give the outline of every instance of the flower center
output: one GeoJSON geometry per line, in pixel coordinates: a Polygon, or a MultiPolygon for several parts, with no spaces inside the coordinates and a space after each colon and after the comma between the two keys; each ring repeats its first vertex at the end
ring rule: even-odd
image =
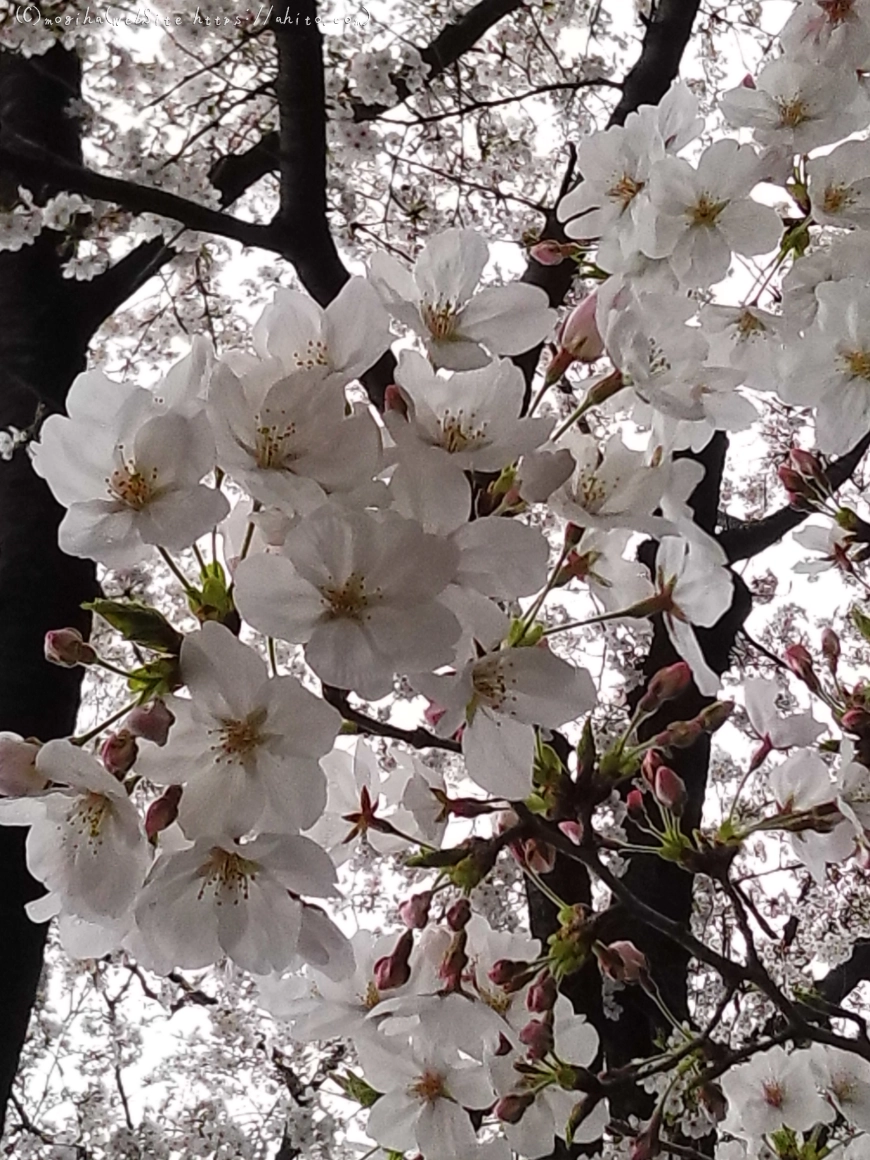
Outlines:
{"type": "Polygon", "coordinates": [[[846,352],[843,356],[843,362],[848,373],[853,378],[860,378],[870,382],[870,351],[862,349],[846,352]]]}
{"type": "Polygon", "coordinates": [[[293,359],[297,368],[304,369],[312,369],[319,366],[326,367],[330,366],[327,344],[321,340],[309,339],[302,349],[293,352],[293,359]]]}
{"type": "Polygon", "coordinates": [[[848,186],[831,185],[826,187],[822,203],[822,208],[826,214],[836,214],[854,203],[854,199],[848,186]]]}
{"type": "Polygon", "coordinates": [[[506,682],[500,665],[496,657],[482,662],[475,667],[472,674],[472,683],[475,701],[481,701],[493,708],[498,708],[504,700],[506,695],[506,682]]]}
{"type": "Polygon", "coordinates": [[[427,1070],[409,1087],[409,1092],[428,1103],[432,1103],[440,1098],[444,1098],[447,1094],[443,1078],[438,1072],[427,1070]]]}
{"type": "Polygon", "coordinates": [[[842,1103],[850,1103],[856,1099],[857,1087],[854,1077],[847,1074],[841,1074],[836,1076],[832,1077],[831,1086],[831,1091],[836,1099],[842,1103]]]}
{"type": "Polygon", "coordinates": [[[381,1000],[381,996],[378,988],[372,979],[368,983],[365,994],[362,999],[363,1004],[367,1010],[371,1010],[379,1004],[381,1000]]]}
{"type": "Polygon", "coordinates": [[[294,423],[288,423],[282,428],[276,424],[268,425],[262,424],[257,427],[254,454],[257,466],[263,469],[280,469],[284,468],[290,455],[287,446],[287,441],[295,434],[296,428],[294,423]]]}
{"type": "Polygon", "coordinates": [[[579,505],[590,512],[596,511],[607,497],[608,489],[599,477],[593,472],[580,472],[575,487],[575,496],[579,505]]]}
{"type": "Polygon", "coordinates": [[[689,212],[689,216],[693,225],[702,226],[713,226],[728,203],[727,201],[716,202],[706,194],[702,194],[689,212]]]}
{"type": "Polygon", "coordinates": [[[458,308],[455,303],[439,301],[433,304],[426,302],[421,303],[421,314],[425,324],[434,338],[441,341],[450,341],[456,337],[458,318],[458,308]]]}
{"type": "Polygon", "coordinates": [[[779,1109],[783,1105],[785,1094],[784,1088],[780,1082],[775,1080],[769,1080],[764,1082],[763,1087],[763,1094],[765,1102],[771,1107],[779,1109]]]}
{"type": "Polygon", "coordinates": [[[88,792],[79,799],[71,812],[69,820],[79,835],[86,837],[88,841],[97,844],[101,841],[101,833],[104,822],[109,815],[111,810],[109,799],[104,795],[93,792],[88,792]]]}
{"type": "Polygon", "coordinates": [[[636,180],[624,172],[619,179],[607,190],[607,196],[621,204],[624,210],[644,187],[645,183],[636,180]]]}
{"type": "Polygon", "coordinates": [[[138,511],[143,509],[154,497],[157,481],[157,471],[153,468],[148,476],[139,472],[133,463],[126,463],[121,467],[115,469],[107,480],[109,494],[131,508],[138,511]]]}
{"type": "Polygon", "coordinates": [[[266,711],[261,709],[253,712],[243,719],[222,721],[220,729],[211,731],[218,733],[220,740],[212,749],[217,751],[216,762],[240,760],[250,755],[263,741],[260,730],[266,718],[266,711]]]}
{"type": "Polygon", "coordinates": [[[794,97],[790,100],[780,100],[778,104],[780,118],[779,127],[788,128],[795,128],[809,119],[809,108],[805,101],[799,97],[794,97]]]}
{"type": "Polygon", "coordinates": [[[485,443],[486,439],[487,422],[483,422],[477,427],[473,426],[475,416],[473,412],[467,416],[461,408],[455,415],[446,412],[441,423],[441,433],[440,446],[449,453],[454,453],[477,449],[485,443]]]}
{"type": "Polygon", "coordinates": [[[758,334],[766,332],[766,328],[762,321],[748,310],[741,314],[736,326],[740,341],[745,341],[758,334]]]}
{"type": "Polygon", "coordinates": [[[321,588],[321,594],[331,618],[344,618],[354,620],[358,622],[362,621],[374,593],[366,593],[364,577],[352,572],[343,585],[328,585],[321,588]]]}
{"type": "Polygon", "coordinates": [[[853,15],[854,4],[854,0],[817,0],[818,5],[825,13],[830,23],[836,25],[844,22],[853,15]]]}
{"type": "Polygon", "coordinates": [[[198,874],[203,880],[197,898],[202,899],[207,889],[212,888],[216,896],[216,903],[219,907],[223,902],[222,894],[232,895],[232,904],[236,906],[243,897],[246,901],[249,894],[249,882],[255,879],[259,868],[257,863],[247,860],[236,853],[219,847],[213,847],[209,853],[209,858],[199,869],[198,874]]]}

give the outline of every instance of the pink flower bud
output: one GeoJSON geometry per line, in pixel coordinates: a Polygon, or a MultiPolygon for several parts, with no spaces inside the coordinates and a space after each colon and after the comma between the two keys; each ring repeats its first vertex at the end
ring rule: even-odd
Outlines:
{"type": "Polygon", "coordinates": [[[431,890],[414,894],[400,904],[398,908],[401,919],[409,929],[422,929],[428,924],[429,913],[433,895],[431,890]]]}
{"type": "Polygon", "coordinates": [[[552,1023],[542,1020],[531,1020],[522,1027],[519,1033],[520,1042],[528,1049],[527,1054],[531,1060],[543,1060],[554,1048],[554,1039],[552,1023]]]}
{"type": "Polygon", "coordinates": [[[179,805],[183,791],[181,785],[172,785],[167,788],[161,797],[151,803],[147,811],[145,819],[145,829],[148,839],[153,842],[156,838],[157,834],[168,828],[177,818],[179,805]]]}
{"type": "Polygon", "coordinates": [[[574,845],[578,846],[581,844],[584,832],[582,823],[575,820],[565,820],[558,823],[558,828],[574,845]]]}
{"type": "Polygon", "coordinates": [[[641,770],[643,777],[650,787],[654,786],[655,773],[658,768],[666,763],[660,752],[652,748],[645,753],[642,761],[641,770]]]}
{"type": "Polygon", "coordinates": [[[593,948],[602,973],[615,980],[630,983],[639,982],[648,975],[648,963],[644,954],[629,940],[618,940],[606,946],[595,944],[593,948]]]}
{"type": "Polygon", "coordinates": [[[400,937],[392,953],[379,959],[374,965],[373,972],[373,977],[375,984],[379,991],[383,991],[402,986],[409,980],[411,972],[409,960],[413,945],[413,933],[407,929],[400,937]]]}
{"type": "Polygon", "coordinates": [[[805,683],[810,690],[815,692],[820,691],[821,685],[814,670],[812,658],[807,649],[801,644],[795,644],[790,646],[785,650],[784,657],[785,662],[789,669],[805,683]]]}
{"type": "Polygon", "coordinates": [[[790,466],[805,479],[817,482],[826,482],[826,476],[817,455],[811,452],[798,448],[791,448],[789,454],[790,466]]]}
{"type": "Polygon", "coordinates": [[[562,244],[554,240],[542,240],[531,247],[529,252],[531,257],[540,264],[546,266],[554,266],[562,263],[565,256],[564,248],[562,244]]]}
{"type": "Polygon", "coordinates": [[[535,1099],[534,1094],[530,1092],[523,1093],[511,1093],[499,1099],[493,1109],[495,1117],[501,1122],[509,1124],[518,1124],[535,1099]]]}
{"type": "Polygon", "coordinates": [[[594,291],[572,310],[564,320],[557,335],[557,349],[546,371],[546,383],[551,384],[559,380],[570,365],[577,360],[586,363],[595,362],[604,352],[604,345],[597,327],[596,319],[597,297],[594,291]]]}
{"type": "Polygon", "coordinates": [[[122,729],[115,733],[110,733],[100,747],[100,758],[108,772],[117,778],[123,778],[132,767],[138,756],[138,748],[136,740],[128,729],[122,729]]]}
{"type": "Polygon", "coordinates": [[[568,350],[574,359],[585,362],[594,362],[604,353],[604,344],[598,329],[596,320],[597,300],[597,293],[593,291],[569,313],[562,325],[558,336],[560,346],[568,350]]]}
{"type": "Polygon", "coordinates": [[[520,990],[531,980],[535,972],[535,967],[528,962],[503,959],[498,959],[486,974],[490,981],[508,993],[514,993],[520,990]]]}
{"type": "Polygon", "coordinates": [[[37,743],[25,740],[14,733],[0,733],[0,795],[16,797],[39,793],[47,786],[48,780],[36,769],[35,760],[40,748],[37,743]]]}
{"type": "Polygon", "coordinates": [[[532,984],[526,995],[526,1007],[532,1013],[543,1014],[553,1009],[558,995],[558,988],[555,980],[549,970],[545,969],[532,984]]]}
{"type": "Polygon", "coordinates": [[[680,661],[656,672],[650,680],[646,691],[640,701],[638,707],[640,711],[649,714],[656,712],[660,706],[680,695],[690,685],[692,678],[691,669],[685,661],[680,661]]]}
{"type": "Polygon", "coordinates": [[[81,632],[74,628],[63,628],[47,632],[44,641],[45,660],[62,667],[73,667],[93,664],[98,657],[92,646],[84,641],[81,632]]]}
{"type": "Polygon", "coordinates": [[[445,916],[445,920],[452,931],[457,932],[465,929],[471,917],[471,904],[467,898],[463,897],[453,903],[449,908],[445,916]]]}
{"type": "Polygon", "coordinates": [[[643,795],[639,789],[632,789],[628,794],[626,798],[626,805],[629,816],[636,822],[644,820],[646,813],[644,805],[643,795]]]}
{"type": "Polygon", "coordinates": [[[681,815],[687,801],[687,790],[684,782],[672,769],[663,765],[656,771],[654,791],[655,798],[660,805],[668,809],[677,816],[681,815]]]}
{"type": "Polygon", "coordinates": [[[841,727],[848,732],[860,735],[867,731],[870,726],[870,712],[864,708],[859,706],[848,709],[842,716],[840,720],[841,727]]]}
{"type": "Polygon", "coordinates": [[[170,729],[175,720],[175,716],[162,699],[155,699],[147,704],[133,709],[127,717],[125,723],[127,728],[133,736],[150,741],[159,746],[165,746],[170,729]]]}
{"type": "Polygon", "coordinates": [[[740,83],[740,86],[746,88],[755,90],[757,86],[754,78],[751,73],[747,73],[740,83]]]}

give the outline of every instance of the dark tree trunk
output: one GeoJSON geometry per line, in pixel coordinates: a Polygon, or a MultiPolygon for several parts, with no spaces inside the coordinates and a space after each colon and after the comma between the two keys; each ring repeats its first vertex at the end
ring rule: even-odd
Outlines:
{"type": "MultiPolygon", "coordinates": [[[[57,527],[63,512],[32,468],[26,451],[18,450],[9,462],[0,462],[0,729],[46,740],[73,732],[79,701],[80,670],[62,670],[44,661],[42,643],[46,630],[68,624],[87,632],[90,621],[79,605],[95,592],[93,565],[64,556],[57,547],[57,527]]],[[[40,412],[61,411],[70,382],[84,367],[89,334],[83,333],[76,316],[76,283],[61,278],[58,236],[47,233],[16,253],[0,251],[0,428],[30,428],[40,412]]],[[[0,827],[0,932],[0,1132],[39,980],[46,926],[31,923],[23,910],[26,903],[43,892],[25,868],[23,829],[0,827]]],[[[77,122],[66,114],[67,104],[80,93],[80,67],[75,55],[59,48],[32,59],[0,52],[0,144],[13,145],[25,139],[69,160],[81,160],[77,122]]],[[[8,205],[18,192],[7,175],[0,175],[0,202],[8,205]]]]}

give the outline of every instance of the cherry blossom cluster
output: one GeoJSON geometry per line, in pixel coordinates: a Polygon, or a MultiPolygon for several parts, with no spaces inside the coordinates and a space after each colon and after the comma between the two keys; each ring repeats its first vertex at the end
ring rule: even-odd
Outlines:
{"type": "MultiPolygon", "coordinates": [[[[382,252],[323,309],[299,291],[279,288],[252,330],[250,347],[218,355],[204,339],[151,390],[89,370],[72,383],[66,413],[44,421],[32,462],[64,510],[60,548],[114,571],[162,561],[177,581],[197,629],[182,633],[161,610],[124,598],[91,605],[129,645],[137,665],[121,672],[131,701],[89,734],[60,740],[0,737],[0,824],[28,825],[27,866],[48,892],[29,908],[35,921],[57,915],[66,949],[78,957],[121,951],[158,974],[228,961],[260,978],[262,1001],[299,1041],[349,1038],[358,1067],[343,1079],[380,1148],[436,1160],[548,1156],[556,1138],[583,1143],[625,1137],[633,1160],[654,1157],[691,1122],[699,1135],[721,1126],[720,1160],[768,1156],[815,1160],[822,1127],[850,1159],[866,1150],[870,1123],[870,1049],[835,1029],[806,1047],[808,1023],[742,1048],[680,1023],[668,1011],[654,967],[631,941],[607,938],[606,907],[565,903],[545,882],[558,857],[576,859],[626,907],[613,857],[638,850],[705,875],[732,901],[748,958],[727,959],[696,939],[684,948],[733,987],[759,990],[787,1020],[795,1007],[754,955],[729,867],[750,838],[779,832],[817,882],[850,857],[870,865],[870,689],[839,677],[837,637],[823,639],[824,675],[801,645],[783,658],[841,733],[833,764],[821,755],[822,725],[809,712],[781,717],[767,682],[746,682],[745,709],[758,743],[745,775],[767,777],[768,804],[746,809],[738,796],[724,821],[694,830],[682,823],[688,795],[673,756],[720,729],[732,712],[700,642],[730,609],[736,584],[721,542],[695,523],[691,501],[705,470],[694,458],[716,434],[752,428],[765,393],[812,419],[817,454],[795,449],[780,474],[794,506],[830,516],[837,533],[820,545],[812,526],[799,535],[847,571],[870,538],[870,526],[836,502],[826,457],[846,454],[870,428],[870,144],[850,137],[870,124],[862,71],[870,65],[870,6],[855,0],[802,0],[782,32],[783,53],[721,100],[720,112],[741,137],[697,148],[704,122],[686,85],[579,145],[580,181],[558,205],[569,242],[540,239],[530,260],[575,263],[590,292],[560,321],[540,288],[485,279],[490,247],[476,230],[452,228],[427,240],[412,268],[382,252]],[[618,732],[595,735],[599,690],[571,647],[572,629],[659,616],[679,659],[653,675],[618,732]],[[608,983],[642,988],[675,1032],[660,1056],[609,1069],[596,1029],[575,1014],[560,986],[590,964],[608,983]],[[427,874],[427,884],[401,904],[402,932],[346,935],[329,903],[340,895],[340,866],[355,841],[427,874]],[[474,908],[475,893],[503,854],[555,905],[559,925],[547,943],[494,930],[474,908]],[[655,1094],[652,1116],[627,1128],[610,1123],[610,1102],[633,1083],[655,1094]],[[358,388],[400,338],[380,414],[358,388]],[[760,259],[759,282],[736,304],[728,279],[734,257],[760,259]],[[462,782],[447,780],[411,751],[432,746],[461,755],[462,782]],[[410,690],[417,726],[407,730],[368,704],[410,690]],[[693,683],[705,705],[693,715],[644,732],[693,683]],[[355,731],[396,741],[387,769],[355,731]],[[519,362],[551,340],[550,361],[527,379],[519,362]],[[584,392],[569,415],[556,415],[553,386],[584,392]],[[553,595],[595,611],[574,621],[553,615],[553,595]],[[751,195],[760,185],[777,186],[784,212],[751,195]],[[297,664],[278,664],[275,641],[296,650],[297,664]],[[636,552],[642,538],[655,543],[651,567],[636,552]]],[[[62,196],[40,210],[25,193],[5,217],[6,249],[67,224],[82,205],[62,196]]],[[[72,627],[45,638],[50,662],[120,671],[72,627]]],[[[388,61],[371,53],[351,70],[362,100],[390,101],[388,61]]]]}

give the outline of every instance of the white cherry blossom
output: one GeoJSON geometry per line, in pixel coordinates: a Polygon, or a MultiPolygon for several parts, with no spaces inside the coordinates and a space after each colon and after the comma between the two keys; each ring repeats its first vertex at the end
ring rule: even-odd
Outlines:
{"type": "Polygon", "coordinates": [[[784,1048],[777,1045],[724,1073],[721,1082],[729,1107],[723,1126],[725,1130],[752,1143],[760,1142],[762,1137],[785,1126],[799,1132],[808,1132],[818,1123],[830,1123],[834,1117],[834,1111],[817,1092],[809,1061],[809,1053],[804,1051],[786,1052],[784,1048]]]}
{"type": "Polygon", "coordinates": [[[324,385],[344,386],[374,365],[392,342],[388,316],[372,284],[363,277],[351,277],[325,309],[304,293],[280,287],[275,290],[272,303],[266,307],[253,329],[253,344],[262,358],[278,358],[287,375],[299,370],[324,368],[324,385]]]}
{"type": "Polygon", "coordinates": [[[449,663],[461,629],[454,615],[437,599],[456,574],[458,551],[450,542],[425,533],[418,523],[389,512],[378,515],[340,510],[328,504],[304,519],[288,533],[282,554],[264,554],[241,561],[236,572],[236,600],[239,610],[252,626],[280,639],[305,645],[306,661],[325,683],[354,691],[371,700],[384,696],[392,685],[393,674],[449,663]]]}
{"type": "Polygon", "coordinates": [[[401,323],[422,337],[434,365],[456,370],[468,370],[485,366],[492,356],[520,354],[541,342],[555,326],[556,312],[550,309],[544,291],[521,283],[477,289],[489,256],[489,247],[478,232],[468,229],[448,229],[430,239],[419,255],[412,272],[382,252],[376,253],[370,262],[370,279],[390,312],[401,323]]]}
{"type": "Polygon", "coordinates": [[[34,457],[34,467],[46,480],[57,500],[68,509],[59,532],[59,543],[67,554],[95,559],[110,567],[126,567],[148,558],[156,545],[171,550],[183,550],[222,520],[230,509],[222,492],[199,482],[215,465],[214,443],[206,426],[178,410],[165,410],[150,391],[111,381],[96,370],[77,377],[67,398],[69,417],[52,415],[45,421],[34,457]]]}
{"type": "Polygon", "coordinates": [[[811,159],[807,164],[808,191],[814,219],[818,224],[839,227],[857,227],[863,229],[870,227],[870,145],[865,141],[847,141],[827,154],[811,159]]]}
{"type": "Polygon", "coordinates": [[[0,824],[30,824],[26,847],[28,870],[56,896],[61,911],[97,923],[106,918],[120,918],[129,909],[144,879],[149,863],[148,846],[138,811],[131,802],[126,788],[89,754],[66,740],[53,740],[41,747],[36,759],[37,773],[55,785],[43,796],[0,800],[0,824]]]}
{"type": "Polygon", "coordinates": [[[166,972],[176,967],[199,969],[229,957],[243,969],[262,975],[286,969],[302,949],[303,904],[298,895],[328,897],[335,894],[335,869],[327,854],[308,838],[292,835],[263,834],[244,845],[224,837],[201,837],[191,847],[159,856],[135,905],[135,921],[143,943],[151,955],[154,969],[166,972]]]}
{"type": "Polygon", "coordinates": [[[595,689],[587,671],[568,664],[545,647],[505,649],[469,662],[461,671],[451,675],[431,676],[415,675],[412,684],[445,711],[436,728],[440,736],[452,736],[463,723],[462,748],[469,777],[491,794],[511,800],[526,797],[531,791],[531,776],[535,745],[534,724],[554,729],[587,713],[595,705],[595,689]]]}
{"type": "Polygon", "coordinates": [[[292,676],[268,677],[264,660],[222,625],[208,621],[199,632],[185,637],[180,655],[181,677],[190,691],[190,699],[172,697],[167,703],[175,718],[166,747],[149,746],[143,749],[135,769],[156,784],[184,784],[179,811],[179,823],[189,839],[215,833],[237,837],[255,829],[292,832],[311,827],[326,805],[326,783],[317,759],[330,752],[340,725],[340,715],[292,676]]]}
{"type": "Polygon", "coordinates": [[[359,1042],[358,1049],[366,1080],[382,1094],[369,1113],[367,1133],[383,1147],[400,1152],[419,1151],[429,1160],[454,1160],[458,1157],[475,1157],[477,1148],[477,1136],[466,1109],[485,1109],[493,1102],[494,1096],[486,1068],[476,1061],[464,1061],[457,1055],[440,1049],[434,1044],[399,1051],[392,1040],[390,1048],[366,1041],[359,1042]]]}

